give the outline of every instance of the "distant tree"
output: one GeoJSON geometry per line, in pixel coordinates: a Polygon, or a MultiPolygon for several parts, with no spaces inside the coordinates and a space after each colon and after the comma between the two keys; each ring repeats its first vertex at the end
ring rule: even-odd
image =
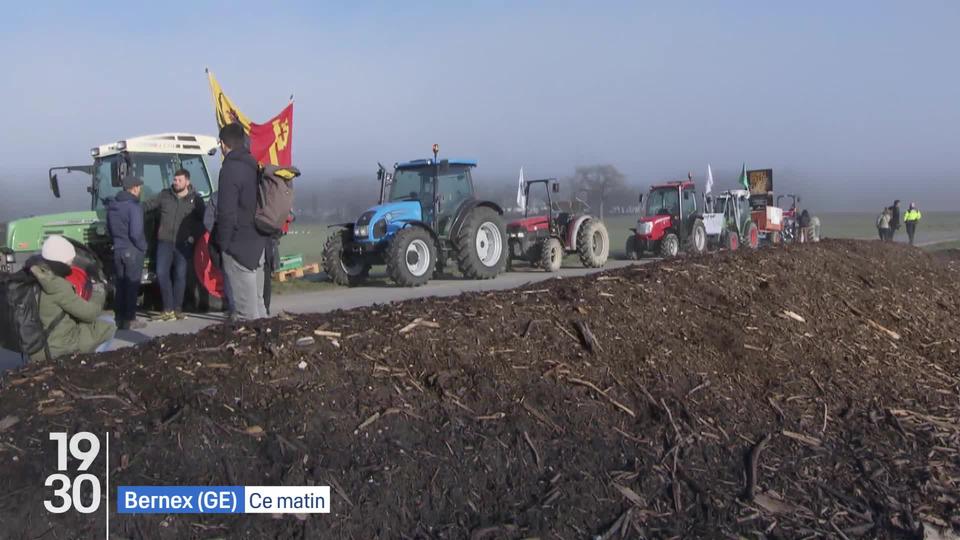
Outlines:
{"type": "Polygon", "coordinates": [[[603,220],[605,204],[613,199],[615,195],[622,194],[627,191],[626,178],[615,166],[608,164],[601,165],[581,166],[576,167],[572,183],[575,191],[584,193],[591,204],[598,203],[599,217],[603,220]]]}

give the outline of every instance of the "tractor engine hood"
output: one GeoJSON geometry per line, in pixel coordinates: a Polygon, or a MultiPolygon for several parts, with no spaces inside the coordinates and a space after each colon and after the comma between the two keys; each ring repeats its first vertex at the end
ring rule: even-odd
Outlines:
{"type": "Polygon", "coordinates": [[[365,242],[378,242],[399,230],[412,221],[423,221],[420,201],[395,201],[372,207],[361,214],[354,227],[354,240],[365,242]]]}
{"type": "Polygon", "coordinates": [[[508,231],[514,232],[515,231],[532,232],[544,229],[548,229],[549,225],[547,216],[534,216],[510,222],[507,226],[508,231]]]}
{"type": "Polygon", "coordinates": [[[32,252],[39,251],[44,239],[51,235],[59,235],[67,237],[85,244],[95,243],[99,240],[105,240],[106,231],[105,222],[101,221],[94,211],[80,211],[55,214],[48,214],[15,220],[0,225],[0,246],[8,248],[15,252],[32,252]]]}
{"type": "Polygon", "coordinates": [[[660,215],[642,217],[638,220],[637,235],[644,239],[656,240],[663,236],[664,231],[670,227],[672,222],[672,216],[660,215]]]}

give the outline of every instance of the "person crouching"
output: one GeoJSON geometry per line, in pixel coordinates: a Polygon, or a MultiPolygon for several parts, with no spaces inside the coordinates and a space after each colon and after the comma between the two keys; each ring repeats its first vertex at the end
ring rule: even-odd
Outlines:
{"type": "MultiPolygon", "coordinates": [[[[28,262],[29,271],[35,276],[40,285],[39,315],[42,325],[48,329],[47,342],[51,359],[78,353],[102,352],[108,348],[117,328],[107,316],[103,316],[103,307],[106,296],[105,284],[96,281],[89,284],[89,300],[83,298],[85,285],[78,286],[67,278],[74,280],[79,273],[72,266],[76,253],[74,246],[62,236],[52,235],[47,238],[42,245],[40,257],[28,262]]],[[[32,361],[40,361],[46,358],[45,350],[41,350],[31,356],[32,361]]]]}

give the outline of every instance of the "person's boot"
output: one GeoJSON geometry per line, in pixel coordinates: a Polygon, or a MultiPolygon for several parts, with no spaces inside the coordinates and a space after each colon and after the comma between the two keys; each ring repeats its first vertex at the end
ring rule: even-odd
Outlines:
{"type": "Polygon", "coordinates": [[[147,327],[147,325],[145,322],[135,319],[128,322],[126,329],[133,330],[143,329],[147,327]]]}
{"type": "Polygon", "coordinates": [[[174,314],[174,318],[177,320],[183,320],[187,319],[187,315],[180,311],[175,311],[174,314]]]}

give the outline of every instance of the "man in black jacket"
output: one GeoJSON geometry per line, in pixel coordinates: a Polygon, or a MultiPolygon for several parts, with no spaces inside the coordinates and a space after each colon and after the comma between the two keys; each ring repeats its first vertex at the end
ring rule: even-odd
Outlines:
{"type": "Polygon", "coordinates": [[[224,126],[220,131],[219,137],[224,159],[219,176],[216,223],[220,246],[223,251],[223,266],[228,279],[236,316],[242,320],[251,320],[267,316],[263,298],[264,270],[264,254],[267,238],[259,233],[254,224],[257,201],[258,164],[245,145],[245,135],[241,125],[234,123],[224,126]]]}
{"type": "Polygon", "coordinates": [[[895,200],[893,205],[890,207],[891,215],[888,241],[894,241],[894,237],[901,225],[900,200],[895,200]]]}
{"type": "Polygon", "coordinates": [[[136,310],[147,244],[144,232],[143,211],[139,201],[143,181],[137,177],[127,176],[122,181],[123,189],[109,202],[106,214],[108,231],[112,239],[115,276],[115,321],[119,329],[138,329],[146,327],[145,323],[136,320],[136,310]]]}
{"type": "Polygon", "coordinates": [[[197,194],[190,182],[190,172],[184,169],[180,169],[175,172],[171,187],[160,192],[158,196],[143,203],[144,211],[160,210],[159,222],[156,267],[157,278],[160,286],[163,305],[163,311],[159,317],[160,321],[186,318],[181,313],[186,285],[196,239],[202,232],[202,223],[204,211],[204,203],[202,197],[197,194]],[[170,275],[173,266],[174,276],[170,275]]]}

